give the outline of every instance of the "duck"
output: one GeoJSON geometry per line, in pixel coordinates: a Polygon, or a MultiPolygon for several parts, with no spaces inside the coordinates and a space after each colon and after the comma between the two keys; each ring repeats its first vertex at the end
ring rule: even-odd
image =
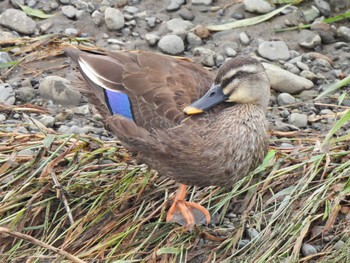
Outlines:
{"type": "Polygon", "coordinates": [[[186,201],[187,185],[203,187],[212,186],[231,186],[254,170],[262,161],[268,150],[268,123],[266,115],[270,94],[270,86],[268,77],[260,61],[252,56],[239,56],[229,59],[220,67],[215,75],[199,64],[186,59],[148,51],[124,51],[95,53],[83,51],[73,47],[67,47],[64,51],[76,65],[86,83],[83,92],[89,100],[100,112],[108,129],[115,134],[125,148],[130,151],[138,162],[146,164],[160,174],[179,183],[179,187],[166,216],[166,222],[175,222],[189,227],[200,224],[210,224],[211,216],[207,209],[197,203],[186,201]]]}

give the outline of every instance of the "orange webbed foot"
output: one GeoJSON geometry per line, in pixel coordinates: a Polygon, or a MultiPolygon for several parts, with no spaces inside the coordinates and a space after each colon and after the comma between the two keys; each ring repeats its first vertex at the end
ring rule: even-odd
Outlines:
{"type": "Polygon", "coordinates": [[[176,195],[173,203],[168,212],[166,219],[167,222],[175,222],[180,224],[180,225],[192,227],[194,225],[205,224],[209,224],[211,219],[209,212],[202,206],[196,203],[192,202],[188,202],[184,200],[186,195],[186,190],[187,186],[182,184],[181,184],[176,195]]]}

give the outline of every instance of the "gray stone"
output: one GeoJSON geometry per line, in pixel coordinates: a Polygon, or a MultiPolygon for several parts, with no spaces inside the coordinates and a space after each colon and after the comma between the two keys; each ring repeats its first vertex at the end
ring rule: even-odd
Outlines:
{"type": "Polygon", "coordinates": [[[305,128],[307,125],[307,115],[305,114],[295,113],[291,113],[289,117],[289,120],[290,124],[295,126],[299,128],[305,128]]]}
{"type": "Polygon", "coordinates": [[[42,24],[39,26],[39,29],[41,33],[46,33],[53,25],[53,23],[51,22],[47,22],[42,24]]]}
{"type": "Polygon", "coordinates": [[[179,15],[182,19],[190,21],[194,20],[195,16],[190,10],[186,8],[182,8],[179,12],[178,15],[179,13],[179,15]]]}
{"type": "Polygon", "coordinates": [[[70,0],[60,0],[60,3],[66,5],[70,4],[70,0]]]}
{"type": "Polygon", "coordinates": [[[72,108],[72,111],[76,114],[87,116],[90,115],[90,108],[88,104],[87,104],[77,107],[72,108]]]}
{"type": "Polygon", "coordinates": [[[59,129],[58,130],[59,133],[68,134],[85,134],[85,132],[83,128],[78,126],[74,125],[70,127],[65,125],[61,125],[59,129]]]}
{"type": "Polygon", "coordinates": [[[20,8],[20,4],[22,6],[26,5],[25,4],[24,0],[12,0],[10,1],[12,6],[16,8],[20,8]]]}
{"type": "Polygon", "coordinates": [[[0,123],[1,123],[6,120],[6,115],[2,114],[0,114],[0,123]]]}
{"type": "Polygon", "coordinates": [[[169,11],[175,11],[181,8],[181,7],[185,2],[185,0],[171,0],[170,4],[167,6],[166,10],[169,11]]]}
{"type": "Polygon", "coordinates": [[[78,34],[78,30],[75,28],[66,28],[65,31],[64,30],[66,36],[73,36],[78,34]]]}
{"type": "Polygon", "coordinates": [[[96,10],[92,13],[92,15],[91,16],[93,21],[96,26],[98,26],[102,25],[102,24],[104,20],[104,16],[100,11],[96,10]]]}
{"type": "Polygon", "coordinates": [[[225,49],[225,53],[227,57],[235,57],[237,55],[237,51],[232,48],[228,47],[225,49]]]}
{"type": "Polygon", "coordinates": [[[47,99],[51,99],[54,103],[68,106],[69,105],[77,106],[80,103],[82,95],[78,91],[74,90],[72,86],[70,81],[58,76],[47,76],[40,82],[39,87],[39,92],[42,97],[47,99]]]}
{"type": "Polygon", "coordinates": [[[321,14],[327,17],[331,15],[331,11],[330,4],[327,2],[323,0],[316,0],[314,1],[317,8],[321,14]]]}
{"type": "Polygon", "coordinates": [[[301,70],[309,70],[309,66],[301,61],[297,61],[296,64],[297,67],[301,70]]]}
{"type": "Polygon", "coordinates": [[[264,41],[259,45],[258,50],[259,55],[265,58],[273,61],[274,60],[288,60],[290,57],[290,53],[287,44],[283,41],[264,41]]]}
{"type": "Polygon", "coordinates": [[[195,56],[200,56],[201,58],[201,62],[203,65],[211,67],[215,65],[215,52],[209,49],[201,47],[198,47],[194,49],[193,54],[195,56]]]}
{"type": "Polygon", "coordinates": [[[61,10],[64,15],[70,19],[74,19],[76,18],[76,14],[78,10],[73,6],[72,5],[68,5],[66,6],[62,6],[61,10]]]}
{"type": "Polygon", "coordinates": [[[12,61],[12,59],[8,53],[6,52],[0,52],[0,63],[7,63],[12,61]]]}
{"type": "Polygon", "coordinates": [[[338,241],[337,241],[333,248],[336,250],[341,250],[344,246],[345,244],[346,243],[341,240],[340,240],[338,241]]]}
{"type": "Polygon", "coordinates": [[[183,52],[185,47],[182,38],[176,35],[166,35],[160,39],[158,43],[158,47],[163,53],[173,55],[181,54],[183,52]]]}
{"type": "Polygon", "coordinates": [[[148,26],[151,28],[154,28],[156,25],[156,17],[149,17],[145,18],[146,21],[148,26]]]}
{"type": "Polygon", "coordinates": [[[36,25],[35,21],[31,18],[27,16],[25,12],[19,10],[13,9],[6,9],[0,16],[0,25],[1,25],[22,34],[30,35],[35,33],[36,25]]]}
{"type": "Polygon", "coordinates": [[[317,34],[312,31],[303,29],[299,34],[299,38],[298,42],[301,46],[312,49],[316,47],[321,44],[321,37],[317,34]]]}
{"type": "Polygon", "coordinates": [[[259,232],[254,228],[248,228],[246,231],[247,237],[251,240],[255,238],[259,235],[259,232]]]}
{"type": "Polygon", "coordinates": [[[282,93],[278,95],[277,98],[278,105],[282,106],[285,105],[292,104],[296,102],[296,100],[293,96],[288,93],[282,93]]]}
{"type": "Polygon", "coordinates": [[[202,39],[193,33],[191,32],[189,32],[186,37],[186,39],[189,44],[194,46],[202,44],[202,39]]]}
{"type": "Polygon", "coordinates": [[[284,64],[284,68],[290,72],[294,74],[299,74],[300,72],[299,68],[293,64],[292,63],[288,63],[288,62],[284,64]]]}
{"type": "Polygon", "coordinates": [[[304,18],[307,23],[309,23],[313,22],[316,18],[320,16],[320,12],[319,11],[316,7],[312,6],[310,8],[303,10],[302,11],[304,18]]]}
{"type": "Polygon", "coordinates": [[[15,93],[16,93],[16,98],[23,103],[27,103],[34,99],[36,95],[35,90],[34,88],[30,87],[22,87],[18,89],[17,89],[15,93]]]}
{"type": "Polygon", "coordinates": [[[243,248],[249,244],[250,240],[246,239],[241,239],[240,241],[239,239],[238,246],[239,249],[243,248]]]}
{"type": "Polygon", "coordinates": [[[220,67],[223,63],[224,63],[225,59],[222,55],[217,55],[216,58],[216,66],[220,67]]]}
{"type": "Polygon", "coordinates": [[[347,42],[350,42],[350,28],[346,26],[340,26],[337,30],[337,36],[347,42]]]}
{"type": "Polygon", "coordinates": [[[35,152],[33,150],[29,149],[23,149],[19,151],[18,151],[17,155],[20,156],[34,156],[35,152]]]}
{"type": "Polygon", "coordinates": [[[192,28],[193,28],[193,23],[192,23],[189,21],[184,20],[180,18],[175,18],[173,19],[172,19],[167,22],[166,23],[167,29],[175,34],[180,34],[185,33],[192,28]]]}
{"type": "Polygon", "coordinates": [[[192,5],[212,5],[212,2],[214,1],[210,0],[192,0],[192,5]]]}
{"type": "Polygon", "coordinates": [[[14,105],[15,101],[15,93],[13,89],[9,84],[5,83],[0,83],[0,103],[3,103],[9,105],[14,105]]]}
{"type": "Polygon", "coordinates": [[[319,93],[315,90],[304,90],[306,91],[302,91],[299,95],[299,98],[304,101],[309,101],[313,99],[319,95],[319,93]]]}
{"type": "Polygon", "coordinates": [[[55,122],[55,117],[48,115],[43,115],[39,120],[42,124],[49,128],[52,128],[54,126],[55,122]]]}
{"type": "Polygon", "coordinates": [[[124,17],[122,13],[119,9],[109,7],[105,9],[105,14],[104,16],[106,25],[109,30],[118,30],[124,27],[125,22],[124,17]]]}
{"type": "Polygon", "coordinates": [[[244,0],[244,2],[245,10],[250,12],[255,13],[264,14],[272,11],[273,9],[274,11],[274,7],[266,1],[264,0],[244,0]]]}
{"type": "Polygon", "coordinates": [[[117,7],[120,7],[124,6],[128,4],[128,0],[117,0],[115,1],[114,1],[117,7]]]}
{"type": "Polygon", "coordinates": [[[285,92],[291,94],[296,94],[301,92],[301,91],[313,88],[314,86],[313,82],[309,80],[299,76],[273,65],[267,63],[263,63],[263,65],[267,73],[270,80],[270,84],[273,89],[280,92],[285,92]]]}
{"type": "Polygon", "coordinates": [[[89,13],[88,13],[84,10],[78,10],[76,13],[76,18],[80,20],[87,19],[90,17],[89,13]]]}
{"type": "Polygon", "coordinates": [[[124,9],[124,11],[128,12],[130,14],[134,14],[138,12],[139,10],[137,7],[133,6],[126,6],[124,9]]]}
{"type": "Polygon", "coordinates": [[[317,249],[313,246],[309,244],[305,243],[303,243],[301,249],[301,251],[303,255],[303,256],[307,257],[306,256],[312,255],[317,253],[317,249]]]}
{"type": "Polygon", "coordinates": [[[250,40],[248,36],[245,32],[241,32],[239,35],[239,39],[242,44],[244,45],[248,45],[250,42],[250,40]]]}
{"type": "Polygon", "coordinates": [[[304,70],[300,73],[300,77],[302,77],[312,81],[316,80],[318,78],[316,74],[308,70],[304,70]]]}
{"type": "Polygon", "coordinates": [[[145,39],[149,46],[152,46],[156,45],[159,40],[159,36],[154,34],[149,33],[145,35],[145,39]]]}

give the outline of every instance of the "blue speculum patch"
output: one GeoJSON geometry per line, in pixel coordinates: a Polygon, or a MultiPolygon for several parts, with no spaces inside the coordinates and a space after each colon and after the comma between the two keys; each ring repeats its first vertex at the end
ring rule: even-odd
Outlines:
{"type": "Polygon", "coordinates": [[[108,90],[104,90],[105,92],[107,102],[110,109],[113,114],[116,114],[121,115],[132,120],[133,120],[130,101],[127,95],[123,93],[115,91],[108,90]]]}

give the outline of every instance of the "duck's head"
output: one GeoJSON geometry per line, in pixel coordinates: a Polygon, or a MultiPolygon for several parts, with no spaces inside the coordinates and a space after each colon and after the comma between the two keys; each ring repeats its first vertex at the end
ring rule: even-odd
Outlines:
{"type": "Polygon", "coordinates": [[[257,59],[250,57],[238,57],[229,60],[219,69],[213,84],[204,96],[184,109],[184,113],[188,114],[188,115],[201,113],[222,102],[229,102],[239,104],[254,104],[260,106],[264,111],[267,108],[270,95],[270,86],[268,77],[261,63],[257,59]]]}

